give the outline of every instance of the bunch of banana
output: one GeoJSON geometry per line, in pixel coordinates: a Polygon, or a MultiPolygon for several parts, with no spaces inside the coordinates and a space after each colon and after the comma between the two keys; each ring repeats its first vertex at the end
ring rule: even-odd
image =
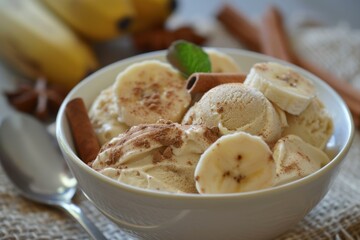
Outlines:
{"type": "Polygon", "coordinates": [[[59,0],[61,1],[53,0],[40,0],[44,3],[53,11],[65,22],[84,37],[97,41],[108,40],[128,31],[132,23],[135,16],[135,10],[131,0],[59,0]]]}
{"type": "Polygon", "coordinates": [[[126,33],[145,30],[163,24],[176,6],[175,0],[61,0],[0,0],[0,56],[22,73],[31,78],[36,78],[44,75],[50,82],[59,83],[69,89],[97,67],[97,61],[91,49],[77,34],[81,35],[85,39],[96,41],[106,41],[126,33]]]}
{"type": "Polygon", "coordinates": [[[0,0],[0,53],[3,58],[15,68],[30,78],[34,79],[44,75],[50,82],[57,83],[69,89],[72,87],[88,73],[96,68],[97,62],[91,50],[88,46],[81,42],[73,32],[42,5],[38,1],[30,0],[0,0]]]}
{"type": "Polygon", "coordinates": [[[63,0],[59,1],[49,0],[41,0],[70,26],[87,38],[94,40],[108,40],[118,36],[123,33],[143,31],[154,27],[161,26],[176,7],[176,0],[104,0],[100,1],[96,0],[63,0]]]}

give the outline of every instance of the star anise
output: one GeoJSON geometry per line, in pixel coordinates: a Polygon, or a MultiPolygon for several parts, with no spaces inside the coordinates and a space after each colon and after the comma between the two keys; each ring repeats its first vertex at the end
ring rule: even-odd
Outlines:
{"type": "Polygon", "coordinates": [[[52,116],[56,114],[59,108],[67,93],[65,90],[58,86],[48,84],[48,82],[43,78],[39,78],[34,85],[28,84],[22,84],[14,91],[8,92],[4,92],[10,104],[15,108],[20,111],[32,114],[41,120],[44,121],[48,120],[50,116],[52,116]]]}

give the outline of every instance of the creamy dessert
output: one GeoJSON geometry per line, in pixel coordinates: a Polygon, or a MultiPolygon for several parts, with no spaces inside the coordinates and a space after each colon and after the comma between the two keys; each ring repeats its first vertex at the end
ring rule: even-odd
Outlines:
{"type": "MultiPolygon", "coordinates": [[[[118,75],[113,85],[101,92],[90,109],[89,115],[102,147],[96,159],[88,164],[95,170],[122,183],[146,189],[178,193],[189,193],[210,194],[244,192],[257,190],[288,183],[304,177],[318,170],[329,162],[329,158],[323,151],[333,131],[332,119],[316,94],[316,90],[312,82],[289,67],[273,62],[258,63],[253,66],[243,83],[230,83],[218,85],[208,91],[198,100],[187,91],[185,76],[168,63],[155,60],[150,60],[132,64],[118,75]]],[[[217,51],[207,50],[211,62],[214,67],[213,72],[240,72],[239,68],[230,56],[217,51]]]]}
{"type": "Polygon", "coordinates": [[[201,154],[218,138],[218,131],[199,125],[183,125],[169,122],[165,123],[161,122],[154,124],[144,124],[132,127],[128,132],[119,135],[103,146],[98,156],[92,164],[93,169],[100,171],[103,174],[112,178],[131,185],[148,189],[172,192],[196,193],[194,178],[194,171],[201,154]]]}
{"type": "Polygon", "coordinates": [[[209,127],[218,127],[222,135],[241,131],[262,137],[266,142],[271,143],[277,140],[281,135],[283,127],[286,123],[281,115],[286,114],[279,110],[277,111],[274,106],[259,90],[252,88],[240,83],[229,83],[220,85],[209,90],[204,96],[189,109],[182,121],[183,124],[202,124],[209,127]]]}

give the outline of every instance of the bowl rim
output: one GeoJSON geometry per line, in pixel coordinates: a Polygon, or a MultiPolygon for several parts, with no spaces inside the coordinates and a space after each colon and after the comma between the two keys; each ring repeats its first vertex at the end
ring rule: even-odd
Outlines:
{"type": "Polygon", "coordinates": [[[152,57],[156,57],[165,56],[166,50],[155,51],[141,54],[120,60],[106,66],[100,69],[88,76],[74,87],[68,94],[64,100],[58,112],[56,119],[56,137],[59,145],[63,152],[67,154],[69,159],[88,174],[103,182],[121,190],[129,193],[151,197],[172,199],[185,200],[211,200],[226,199],[231,200],[241,198],[252,198],[286,191],[300,187],[318,179],[343,161],[351,146],[354,136],[354,124],[349,109],[341,97],[325,82],[313,74],[293,64],[259,53],[241,49],[210,47],[205,47],[205,49],[214,49],[229,54],[243,55],[245,57],[253,57],[263,59],[264,61],[273,61],[287,65],[293,68],[302,74],[310,76],[311,80],[316,82],[322,88],[336,98],[335,101],[339,102],[342,110],[345,114],[346,121],[349,125],[349,132],[344,145],[340,150],[337,155],[332,158],[330,162],[317,171],[309,175],[297,180],[281,185],[254,191],[236,193],[216,194],[177,193],[172,193],[160,191],[156,191],[133,186],[121,182],[110,178],[96,171],[79,159],[68,143],[61,127],[63,118],[66,122],[65,109],[66,103],[73,98],[73,95],[87,83],[95,79],[104,72],[111,70],[118,67],[118,65],[130,63],[139,60],[146,60],[152,57]]]}

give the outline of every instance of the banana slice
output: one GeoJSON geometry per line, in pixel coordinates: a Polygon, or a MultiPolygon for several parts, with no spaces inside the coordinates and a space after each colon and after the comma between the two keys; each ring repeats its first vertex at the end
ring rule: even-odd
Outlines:
{"type": "Polygon", "coordinates": [[[226,54],[221,52],[214,49],[207,49],[206,52],[208,55],[210,59],[212,70],[212,72],[221,73],[238,73],[242,72],[237,64],[234,60],[233,58],[226,54]]]}
{"type": "Polygon", "coordinates": [[[318,170],[325,165],[330,161],[328,157],[324,152],[317,148],[305,142],[299,137],[295,135],[288,135],[278,140],[273,149],[273,158],[275,162],[276,166],[276,175],[275,184],[278,185],[284,184],[299,179],[308,175],[318,170]]]}
{"type": "Polygon", "coordinates": [[[196,189],[201,194],[232,193],[250,191],[261,189],[273,186],[275,178],[275,165],[272,157],[272,153],[267,144],[259,136],[254,136],[244,132],[235,133],[223,136],[210,146],[201,156],[195,170],[196,189]]]}
{"type": "Polygon", "coordinates": [[[307,107],[316,94],[316,90],[312,82],[290,68],[274,62],[268,62],[266,63],[258,63],[253,66],[244,83],[245,84],[257,88],[270,100],[276,104],[285,111],[291,114],[298,115],[307,107]]]}
{"type": "Polygon", "coordinates": [[[131,65],[124,71],[119,74],[114,85],[114,90],[115,96],[118,106],[120,120],[130,126],[146,123],[155,123],[160,119],[164,119],[176,122],[180,122],[192,98],[185,88],[185,81],[178,71],[172,68],[170,64],[165,63],[155,60],[150,60],[131,65]]]}
{"type": "Polygon", "coordinates": [[[102,91],[97,97],[94,101],[89,111],[89,115],[91,122],[96,134],[100,144],[102,145],[109,141],[113,138],[124,132],[129,129],[129,126],[118,120],[118,110],[117,105],[114,100],[113,91],[112,85],[102,91]]]}

